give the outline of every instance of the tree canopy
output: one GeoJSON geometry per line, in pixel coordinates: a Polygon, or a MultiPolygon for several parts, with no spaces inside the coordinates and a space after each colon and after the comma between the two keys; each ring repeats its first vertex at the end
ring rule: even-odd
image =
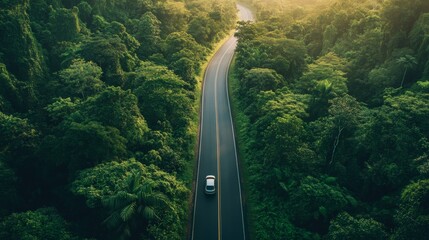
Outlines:
{"type": "Polygon", "coordinates": [[[190,207],[187,203],[192,185],[192,177],[198,120],[198,105],[201,67],[216,44],[234,28],[237,14],[234,0],[222,0],[210,2],[202,0],[22,0],[0,0],[0,187],[0,239],[185,239],[187,218],[190,207]]]}
{"type": "Polygon", "coordinates": [[[306,0],[247,0],[256,12],[257,22],[240,22],[236,34],[238,40],[236,61],[233,70],[232,83],[238,138],[245,175],[244,179],[249,213],[249,232],[256,239],[427,239],[423,229],[429,227],[426,219],[428,210],[426,184],[428,177],[428,75],[427,35],[429,6],[426,1],[368,0],[358,2],[349,0],[328,1],[306,0]]]}

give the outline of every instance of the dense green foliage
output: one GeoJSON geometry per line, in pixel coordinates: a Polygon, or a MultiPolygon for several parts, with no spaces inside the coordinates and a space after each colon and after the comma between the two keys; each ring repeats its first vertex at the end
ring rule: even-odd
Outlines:
{"type": "Polygon", "coordinates": [[[256,9],[257,22],[242,22],[236,35],[239,39],[235,68],[237,87],[233,90],[246,119],[241,119],[240,137],[244,147],[242,156],[246,170],[249,205],[249,228],[253,239],[427,239],[428,220],[429,108],[429,57],[428,52],[429,2],[424,0],[401,1],[397,0],[378,1],[374,0],[359,1],[345,0],[326,1],[308,0],[248,0],[256,9]]]}
{"type": "Polygon", "coordinates": [[[14,213],[4,219],[0,225],[0,237],[3,239],[32,239],[61,240],[66,240],[79,239],[72,235],[67,229],[67,224],[56,211],[54,208],[41,208],[34,211],[30,211],[19,213],[14,213]]]}
{"type": "Polygon", "coordinates": [[[234,27],[236,19],[235,3],[230,0],[208,1],[200,0],[0,0],[0,239],[183,239],[186,234],[187,217],[189,213],[189,199],[196,138],[198,82],[196,77],[214,44],[234,27]]]}

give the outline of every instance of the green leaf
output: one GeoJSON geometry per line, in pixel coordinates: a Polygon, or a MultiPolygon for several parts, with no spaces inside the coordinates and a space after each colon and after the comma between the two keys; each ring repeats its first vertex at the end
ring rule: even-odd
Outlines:
{"type": "Polygon", "coordinates": [[[132,202],[132,203],[128,205],[124,208],[122,210],[120,214],[121,217],[124,222],[128,221],[132,216],[135,212],[136,203],[134,202],[132,202]]]}

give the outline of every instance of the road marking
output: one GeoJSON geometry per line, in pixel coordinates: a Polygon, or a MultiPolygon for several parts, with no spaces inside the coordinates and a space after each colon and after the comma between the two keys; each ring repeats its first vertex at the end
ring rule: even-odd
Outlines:
{"type": "MultiPolygon", "coordinates": [[[[201,112],[200,128],[199,147],[197,174],[197,178],[196,183],[194,201],[194,210],[193,217],[192,230],[191,239],[194,240],[195,224],[196,212],[197,200],[197,196],[199,191],[198,187],[199,179],[200,168],[201,156],[202,140],[203,136],[202,132],[204,120],[204,100],[206,85],[207,67],[205,70],[203,84],[202,88],[203,90],[201,99],[202,103],[200,112],[201,112]]],[[[219,165],[220,163],[219,158],[220,154],[219,143],[218,119],[217,108],[217,90],[216,86],[220,64],[225,56],[227,51],[232,47],[230,45],[226,51],[221,57],[218,65],[216,71],[216,75],[214,84],[215,88],[215,103],[216,125],[216,132],[217,142],[216,140],[217,148],[217,166],[219,171],[219,165]]],[[[218,230],[218,239],[220,239],[220,180],[220,174],[218,171],[218,230]]],[[[209,62],[208,66],[210,66],[211,62],[214,60],[216,55],[220,52],[218,51],[209,62]]],[[[230,38],[225,44],[230,41],[230,38]]]]}
{"type": "Polygon", "coordinates": [[[226,86],[227,100],[230,117],[231,125],[232,129],[233,141],[234,151],[235,155],[236,165],[238,180],[239,189],[241,214],[242,222],[243,235],[243,239],[246,239],[245,232],[244,215],[243,210],[242,199],[242,195],[240,178],[238,160],[236,144],[235,139],[235,134],[233,122],[232,117],[230,102],[228,85],[229,79],[228,74],[229,76],[229,68],[231,64],[233,57],[234,56],[232,56],[228,64],[228,68],[226,72],[226,86]]]}
{"type": "Polygon", "coordinates": [[[218,63],[218,64],[215,77],[214,86],[214,96],[215,110],[216,140],[216,154],[218,181],[218,195],[217,193],[218,199],[218,238],[216,239],[220,240],[221,238],[221,221],[220,214],[221,204],[220,200],[221,192],[221,184],[220,163],[220,146],[219,133],[218,114],[217,93],[217,81],[218,77],[219,67],[222,62],[223,58],[225,54],[224,53],[218,63]]]}
{"type": "MultiPolygon", "coordinates": [[[[191,239],[193,240],[194,238],[196,209],[198,192],[199,192],[198,186],[200,169],[201,153],[201,145],[203,136],[202,132],[204,119],[204,106],[205,86],[208,66],[205,70],[202,86],[203,90],[201,99],[202,103],[200,112],[201,112],[200,126],[199,143],[199,151],[197,165],[197,176],[195,189],[194,204],[194,209],[193,218],[191,239]]],[[[221,238],[221,233],[220,196],[220,160],[219,137],[218,125],[217,104],[217,89],[215,86],[215,99],[216,119],[216,126],[217,148],[217,157],[218,179],[218,184],[219,188],[218,192],[218,240],[222,239],[221,238]]],[[[242,217],[243,231],[244,240],[245,238],[244,221],[243,212],[241,190],[240,181],[240,177],[239,179],[240,201],[242,217]]],[[[227,48],[226,52],[222,55],[221,60],[217,68],[215,81],[215,85],[216,86],[219,69],[221,63],[226,54],[234,44],[227,48]]],[[[238,166],[238,160],[236,148],[235,137],[233,130],[235,157],[236,157],[237,170],[239,173],[238,166]]],[[[228,77],[229,67],[232,60],[232,56],[229,61],[227,70],[226,75],[226,83],[228,83],[228,77]]],[[[226,84],[227,91],[227,95],[229,111],[231,110],[230,106],[228,88],[228,84],[226,84]]],[[[209,66],[219,51],[218,51],[209,62],[208,65],[209,66]]],[[[240,12],[246,12],[245,9],[240,9],[240,12]]],[[[231,111],[230,113],[231,123],[232,123],[232,116],[231,111]]],[[[232,40],[230,38],[225,44],[232,40]]],[[[250,15],[247,12],[246,15],[250,15]]],[[[231,124],[233,129],[234,130],[233,125],[231,124]]]]}
{"type": "MultiPolygon", "coordinates": [[[[204,120],[204,104],[205,88],[207,71],[208,67],[206,67],[202,84],[202,88],[201,105],[201,111],[200,109],[201,115],[200,123],[199,142],[199,148],[198,159],[197,166],[198,164],[197,171],[197,175],[195,191],[194,204],[194,210],[193,217],[192,230],[191,239],[193,240],[194,238],[195,224],[195,219],[197,200],[197,196],[199,191],[198,188],[199,177],[201,156],[201,145],[203,136],[202,132],[204,120]]],[[[210,66],[211,63],[217,54],[216,52],[215,54],[209,62],[207,66],[210,66]]]]}
{"type": "MultiPolygon", "coordinates": [[[[191,238],[192,240],[194,239],[195,225],[195,221],[196,215],[195,217],[196,212],[197,200],[197,196],[199,191],[198,187],[199,177],[200,166],[201,152],[201,146],[203,134],[202,134],[204,115],[204,104],[205,86],[205,82],[207,71],[207,67],[205,70],[202,86],[203,92],[202,91],[201,104],[201,108],[200,112],[201,112],[200,126],[199,135],[199,149],[197,165],[197,174],[195,190],[194,203],[193,221],[192,226],[192,231],[191,238]]],[[[209,66],[211,61],[213,58],[209,62],[208,66],[209,66]]]]}
{"type": "MultiPolygon", "coordinates": [[[[216,119],[215,117],[216,127],[216,142],[217,152],[216,150],[217,155],[216,160],[217,158],[218,185],[218,240],[221,240],[221,182],[220,161],[220,144],[219,131],[218,118],[219,118],[218,114],[217,93],[217,85],[220,67],[221,63],[222,63],[224,58],[231,48],[235,46],[235,44],[230,44],[227,48],[222,56],[219,61],[216,72],[215,79],[215,87],[214,91],[215,99],[215,111],[216,119]]],[[[224,44],[226,45],[230,42],[233,37],[232,37],[224,44]]],[[[228,72],[229,65],[228,63],[228,67],[227,70],[228,72]]]]}

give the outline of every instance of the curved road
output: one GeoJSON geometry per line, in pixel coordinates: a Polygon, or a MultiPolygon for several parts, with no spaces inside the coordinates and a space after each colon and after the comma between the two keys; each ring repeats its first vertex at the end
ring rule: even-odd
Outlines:
{"type": "MultiPolygon", "coordinates": [[[[238,164],[231,113],[228,95],[227,82],[228,69],[233,56],[237,41],[236,37],[230,37],[214,56],[207,67],[204,80],[202,99],[198,166],[195,192],[193,222],[191,240],[238,240],[246,238],[245,231],[238,164]],[[204,195],[204,180],[206,175],[216,175],[216,194],[212,196],[204,195]]],[[[240,19],[245,21],[253,19],[250,10],[241,5],[237,5],[240,12],[240,19]]]]}

